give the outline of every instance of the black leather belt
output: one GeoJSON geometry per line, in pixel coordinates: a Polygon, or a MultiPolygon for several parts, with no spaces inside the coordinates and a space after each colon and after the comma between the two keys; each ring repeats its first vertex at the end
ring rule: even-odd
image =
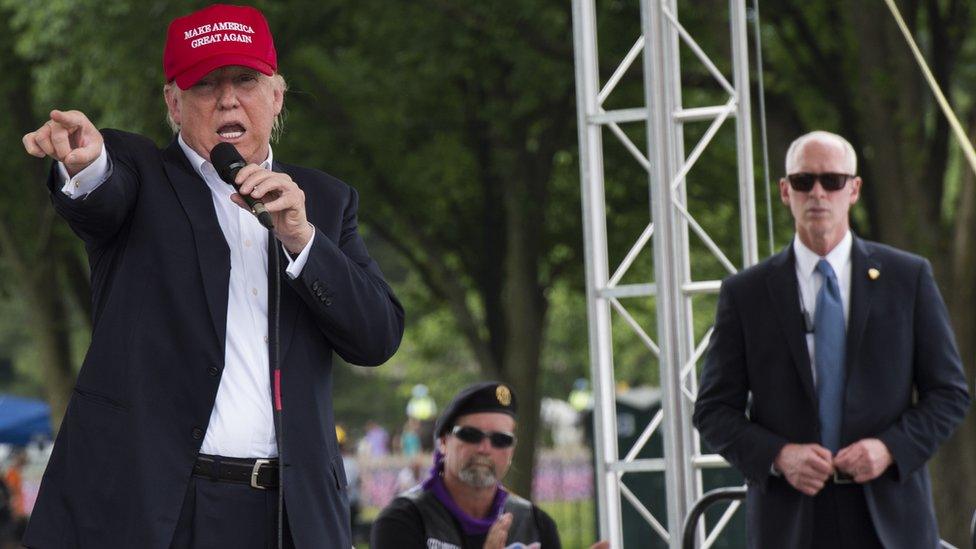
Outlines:
{"type": "Polygon", "coordinates": [[[269,459],[242,459],[200,454],[194,465],[193,474],[198,477],[207,478],[214,481],[228,482],[248,485],[256,489],[266,490],[279,487],[279,464],[277,458],[269,459]]]}
{"type": "Polygon", "coordinates": [[[853,476],[835,469],[835,471],[830,479],[827,480],[831,480],[836,484],[850,484],[854,483],[854,478],[853,476]]]}

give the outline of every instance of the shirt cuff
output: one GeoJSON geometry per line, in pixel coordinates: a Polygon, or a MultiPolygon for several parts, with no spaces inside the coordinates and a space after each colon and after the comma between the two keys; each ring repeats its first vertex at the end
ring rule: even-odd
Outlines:
{"type": "Polygon", "coordinates": [[[103,143],[98,159],[71,178],[62,162],[57,162],[57,167],[62,185],[61,192],[73,199],[83,198],[95,190],[111,176],[111,170],[112,166],[103,143]]]}
{"type": "Polygon", "coordinates": [[[289,262],[289,264],[285,272],[293,280],[299,277],[307,261],[308,255],[314,241],[315,235],[314,225],[312,237],[300,253],[294,258],[282,244],[282,247],[289,262]]]}

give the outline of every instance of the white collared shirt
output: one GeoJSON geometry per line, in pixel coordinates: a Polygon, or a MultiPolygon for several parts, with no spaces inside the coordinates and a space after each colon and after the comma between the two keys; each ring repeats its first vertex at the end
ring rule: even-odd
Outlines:
{"type": "MultiPolygon", "coordinates": [[[[795,236],[793,242],[796,272],[801,302],[801,310],[812,327],[816,312],[816,301],[817,295],[823,283],[823,276],[815,268],[821,257],[807,247],[795,236]]],[[[850,297],[852,235],[849,230],[839,243],[824,257],[832,267],[837,277],[844,312],[845,326],[849,320],[850,297]]],[[[816,384],[814,333],[811,331],[806,334],[806,340],[814,382],[816,384]]]]}
{"type": "MultiPolygon", "coordinates": [[[[278,456],[273,419],[268,347],[268,233],[251,213],[241,208],[230,200],[235,189],[220,179],[211,163],[192,150],[179,135],[178,142],[191,165],[206,183],[211,193],[217,219],[229,247],[231,267],[229,284],[224,367],[207,430],[201,448],[201,453],[232,457],[257,458],[278,456]]],[[[81,200],[100,186],[111,174],[112,164],[104,146],[100,155],[94,163],[70,179],[62,163],[58,163],[63,182],[62,192],[72,198],[81,200]]],[[[301,273],[312,245],[311,240],[295,260],[288,257],[287,275],[294,279],[301,273]]],[[[260,167],[271,170],[272,153],[269,147],[269,155],[260,167]]]]}

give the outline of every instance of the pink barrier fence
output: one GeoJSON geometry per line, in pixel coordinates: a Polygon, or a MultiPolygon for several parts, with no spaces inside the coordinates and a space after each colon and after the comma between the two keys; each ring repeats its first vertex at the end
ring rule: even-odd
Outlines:
{"type": "MultiPolygon", "coordinates": [[[[594,493],[592,461],[589,452],[578,448],[577,450],[543,450],[537,454],[537,461],[533,481],[533,501],[539,502],[556,501],[572,501],[592,499],[594,493]]],[[[415,484],[426,475],[431,463],[431,456],[422,456],[418,463],[424,464],[418,467],[413,460],[399,456],[390,456],[378,459],[360,460],[360,467],[362,482],[361,489],[362,505],[383,508],[399,492],[415,484]]]]}

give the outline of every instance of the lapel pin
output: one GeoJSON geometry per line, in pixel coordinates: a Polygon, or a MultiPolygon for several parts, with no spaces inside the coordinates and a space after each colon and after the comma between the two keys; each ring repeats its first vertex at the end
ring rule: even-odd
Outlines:
{"type": "Polygon", "coordinates": [[[877,280],[880,276],[880,272],[878,269],[874,268],[870,268],[868,271],[868,275],[869,279],[873,280],[877,280]]]}

